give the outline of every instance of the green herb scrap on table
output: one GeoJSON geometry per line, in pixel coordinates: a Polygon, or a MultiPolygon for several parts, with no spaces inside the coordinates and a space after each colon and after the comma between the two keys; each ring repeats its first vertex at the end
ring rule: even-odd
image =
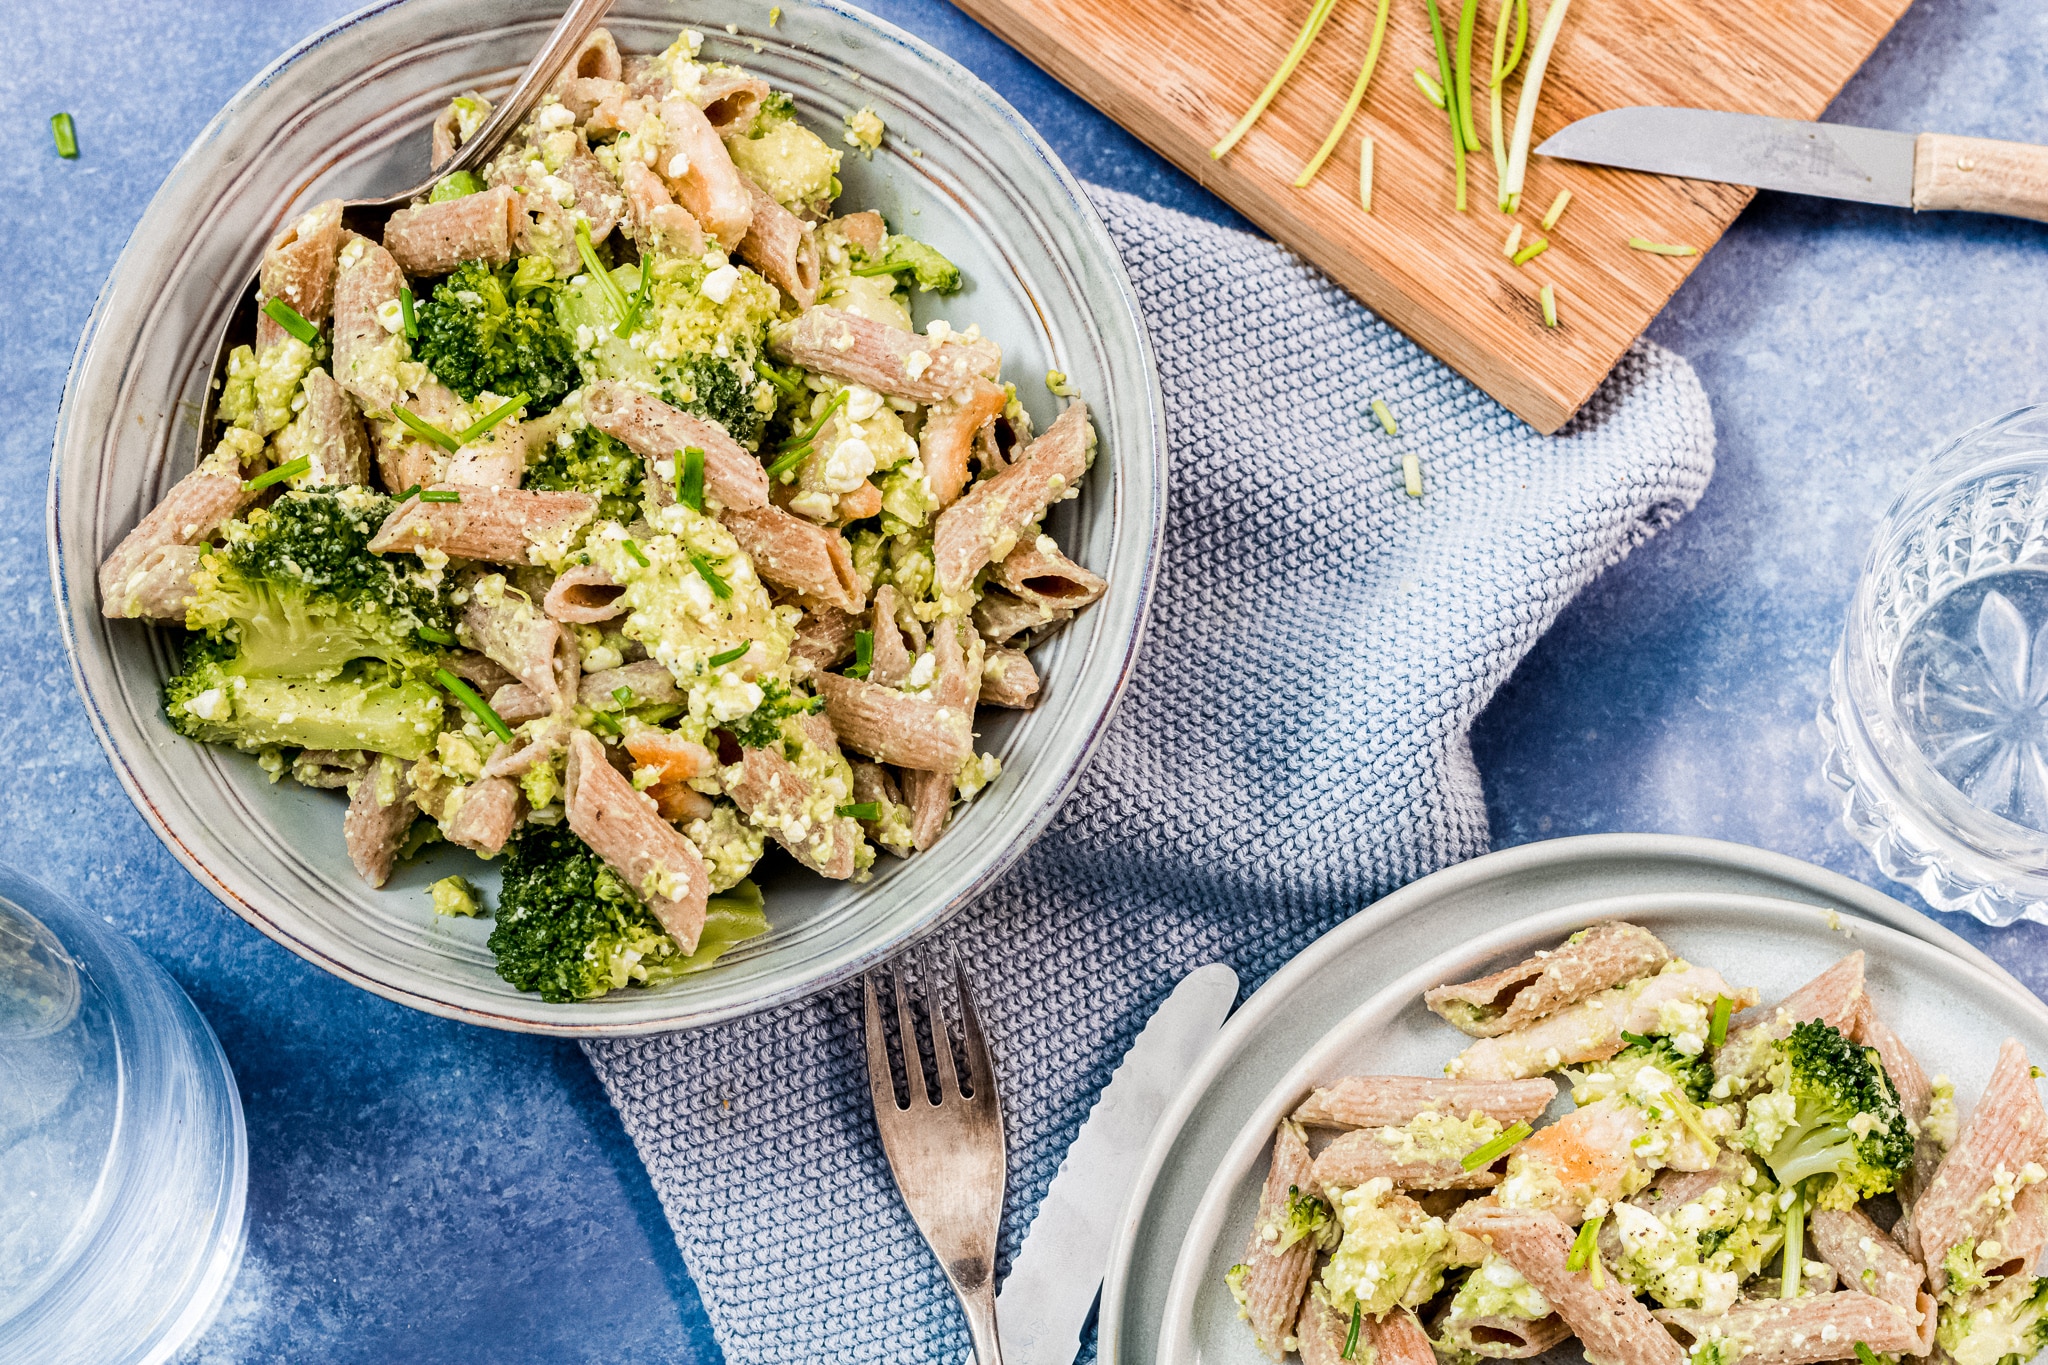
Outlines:
{"type": "MultiPolygon", "coordinates": [[[[1078,495],[1097,443],[1086,405],[1060,380],[1061,416],[1040,432],[1001,373],[999,341],[940,319],[914,331],[911,302],[959,291],[961,272],[933,245],[892,231],[877,212],[839,209],[841,152],[796,119],[792,99],[735,67],[703,60],[693,31],[656,56],[622,56],[601,29],[567,78],[482,172],[449,176],[369,240],[344,230],[338,200],[306,211],[268,249],[257,337],[232,353],[218,393],[219,442],[107,558],[99,576],[105,615],[166,623],[191,633],[162,701],[173,730],[251,753],[270,777],[348,793],[341,831],[357,870],[376,887],[426,845],[445,840],[503,864],[489,945],[506,982],[562,1003],[695,973],[771,925],[753,873],[771,846],[826,879],[866,881],[879,852],[902,858],[932,846],[957,810],[999,776],[1000,762],[975,744],[978,708],[1030,708],[1041,692],[1030,650],[1106,590],[1045,532],[1049,510],[1078,495]]],[[[473,93],[455,99],[434,125],[437,163],[482,125],[491,106],[473,93]]],[[[479,889],[455,875],[434,883],[420,913],[493,915],[479,889]]],[[[878,112],[848,114],[846,141],[870,156],[886,134],[878,112]]]]}

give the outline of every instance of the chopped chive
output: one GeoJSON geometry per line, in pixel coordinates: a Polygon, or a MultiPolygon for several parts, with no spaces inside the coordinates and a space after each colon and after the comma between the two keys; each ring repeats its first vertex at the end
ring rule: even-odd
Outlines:
{"type": "Polygon", "coordinates": [[[1585,1269],[1590,1262],[1597,1262],[1597,1237],[1604,1219],[1604,1215],[1587,1219],[1581,1227],[1566,1259],[1566,1270],[1577,1271],[1585,1269]]]}
{"type": "Polygon", "coordinates": [[[303,456],[273,468],[243,483],[244,492],[252,492],[304,474],[310,471],[312,463],[310,457],[303,456]]]}
{"type": "Polygon", "coordinates": [[[622,541],[623,547],[631,558],[642,567],[648,567],[650,562],[640,547],[634,539],[628,538],[622,541]]]}
{"type": "Polygon", "coordinates": [[[53,137],[58,155],[63,159],[76,159],[79,154],[74,119],[68,112],[60,112],[50,117],[50,121],[53,137]]]}
{"type": "Polygon", "coordinates": [[[1523,247],[1512,256],[1512,263],[1519,267],[1543,253],[1550,246],[1546,238],[1538,237],[1534,241],[1523,247]]]}
{"type": "Polygon", "coordinates": [[[848,400],[849,390],[842,388],[833,397],[811,427],[800,436],[787,439],[777,447],[778,451],[787,451],[809,446],[830,419],[848,400]]]}
{"type": "Polygon", "coordinates": [[[526,394],[517,394],[482,417],[454,437],[459,444],[465,445],[483,435],[529,401],[526,394]]]}
{"type": "Polygon", "coordinates": [[[744,641],[739,644],[712,656],[708,662],[711,667],[720,667],[738,660],[746,655],[752,647],[752,641],[744,641]]]}
{"type": "Polygon", "coordinates": [[[423,626],[416,629],[416,634],[422,639],[433,644],[445,646],[453,646],[458,643],[457,638],[452,634],[435,627],[423,626]]]}
{"type": "Polygon", "coordinates": [[[601,711],[594,711],[591,716],[591,724],[593,728],[615,736],[623,735],[623,729],[615,718],[609,712],[601,711]]]}
{"type": "Polygon", "coordinates": [[[1322,144],[1294,180],[1293,187],[1302,188],[1309,184],[1333,151],[1361,105],[1376,67],[1389,18],[1390,0],[1380,0],[1372,33],[1364,59],[1347,101],[1322,144]]]}
{"type": "Polygon", "coordinates": [[[650,296],[652,277],[648,258],[642,257],[640,264],[640,281],[624,316],[614,330],[615,335],[628,336],[633,332],[650,296]]]}
{"type": "Polygon", "coordinates": [[[757,360],[754,365],[755,373],[773,385],[786,397],[794,398],[802,393],[803,383],[800,373],[792,373],[786,372],[765,361],[757,360]]]}
{"type": "Polygon", "coordinates": [[[1410,497],[1419,498],[1423,496],[1422,472],[1419,456],[1412,452],[1404,454],[1402,463],[1405,491],[1410,497]]]}
{"type": "Polygon", "coordinates": [[[866,630],[860,630],[855,633],[855,662],[845,670],[846,676],[858,678],[866,678],[871,674],[873,646],[873,632],[866,630]]]}
{"type": "Polygon", "coordinates": [[[1523,189],[1536,110],[1549,60],[1570,4],[1570,0],[1551,0],[1534,46],[1530,53],[1528,69],[1523,79],[1510,146],[1507,174],[1500,187],[1501,197],[1511,205],[1518,205],[1523,189]]]}
{"type": "Polygon", "coordinates": [[[1477,15],[1477,0],[1463,0],[1453,51],[1453,85],[1450,90],[1457,102],[1456,123],[1466,151],[1475,152],[1481,148],[1472,117],[1471,72],[1472,49],[1477,15]]]}
{"type": "Polygon", "coordinates": [[[697,512],[703,512],[704,469],[705,453],[701,448],[690,446],[678,452],[678,501],[697,512]]]}
{"type": "Polygon", "coordinates": [[[1559,192],[1541,220],[1541,226],[1546,231],[1553,230],[1572,199],[1572,191],[1567,189],[1559,192]]]}
{"type": "Polygon", "coordinates": [[[1523,231],[1522,225],[1516,223],[1511,228],[1503,244],[1503,255],[1512,259],[1520,248],[1523,231]]]}
{"type": "Polygon", "coordinates": [[[1646,253],[1677,257],[1689,257],[1697,254],[1696,248],[1689,245],[1657,243],[1636,235],[1628,240],[1628,245],[1633,249],[1646,253]]]}
{"type": "Polygon", "coordinates": [[[1360,1334],[1362,1322],[1362,1300],[1355,1300],[1353,1312],[1340,1358],[1348,1360],[1354,1357],[1360,1334]]]}
{"type": "Polygon", "coordinates": [[[771,480],[780,479],[800,465],[810,452],[811,446],[805,445],[796,448],[782,455],[768,467],[767,474],[771,480]]]}
{"type": "Polygon", "coordinates": [[[635,700],[635,695],[629,687],[622,685],[613,689],[611,695],[613,700],[619,705],[623,707],[632,705],[635,700]]]}
{"type": "Polygon", "coordinates": [[[693,567],[710,588],[715,598],[726,599],[731,596],[731,589],[714,569],[708,560],[696,550],[688,550],[688,557],[693,567]]]}
{"type": "Polygon", "coordinates": [[[392,413],[416,436],[452,453],[459,449],[461,441],[429,423],[401,405],[393,404],[392,413]]]}
{"type": "Polygon", "coordinates": [[[591,275],[606,298],[615,319],[615,335],[618,322],[623,322],[630,307],[629,301],[609,272],[604,269],[595,252],[587,220],[578,217],[575,228],[576,245],[587,272],[591,275]]]}
{"type": "Polygon", "coordinates": [[[1367,213],[1371,213],[1374,143],[1370,135],[1361,135],[1359,171],[1359,197],[1362,210],[1367,213]]]}
{"type": "Polygon", "coordinates": [[[460,503],[462,494],[456,489],[423,489],[419,495],[419,500],[423,503],[447,504],[460,503]]]}
{"type": "Polygon", "coordinates": [[[1465,1171],[1474,1172],[1490,1165],[1532,1134],[1533,1128],[1527,1122],[1517,1122],[1499,1133],[1492,1139],[1462,1157],[1459,1162],[1465,1171]]]}
{"type": "Polygon", "coordinates": [[[1388,405],[1381,398],[1374,398],[1370,404],[1370,410],[1386,434],[1390,436],[1398,435],[1398,426],[1395,418],[1388,405]]]}
{"type": "Polygon", "coordinates": [[[1446,101],[1443,89],[1421,69],[1417,67],[1412,74],[1413,80],[1425,98],[1433,107],[1442,110],[1446,108],[1446,101]]]}
{"type": "Polygon", "coordinates": [[[399,292],[399,300],[401,312],[403,334],[409,339],[417,339],[417,327],[414,306],[415,301],[411,289],[402,286],[399,292]]]}
{"type": "Polygon", "coordinates": [[[857,820],[873,822],[880,819],[881,811],[879,802],[847,803],[836,808],[835,814],[840,817],[849,817],[857,820]]]}
{"type": "Polygon", "coordinates": [[[1210,151],[1211,159],[1221,159],[1245,135],[1271,102],[1302,60],[1323,24],[1335,6],[1335,0],[1317,0],[1290,49],[1270,80],[1240,120],[1210,151]]]}
{"type": "Polygon", "coordinates": [[[1425,0],[1432,38],[1438,63],[1438,83],[1445,96],[1444,108],[1448,116],[1451,139],[1455,187],[1454,209],[1462,213],[1467,207],[1465,144],[1460,127],[1451,55],[1437,0],[1425,0]]]}
{"type": "Polygon", "coordinates": [[[302,316],[288,303],[281,298],[271,298],[263,304],[262,311],[287,332],[302,343],[311,346],[319,334],[317,327],[302,316]]]}
{"type": "Polygon", "coordinates": [[[1491,149],[1496,175],[1497,205],[1503,213],[1510,211],[1508,197],[1504,189],[1507,176],[1507,141],[1503,131],[1504,84],[1521,60],[1527,35],[1529,13],[1528,0],[1504,0],[1496,19],[1489,88],[1491,149]],[[1507,50],[1508,27],[1511,15],[1517,21],[1513,52],[1507,50]]]}
{"type": "Polygon", "coordinates": [[[1866,1342],[1858,1340],[1854,1344],[1854,1351],[1857,1359],[1861,1365],[1881,1365],[1880,1358],[1866,1342]]]}
{"type": "Polygon", "coordinates": [[[1724,996],[1717,996],[1713,1004],[1708,1039],[1710,1045],[1717,1048],[1725,1044],[1733,1003],[1731,998],[1724,996]]]}
{"type": "Polygon", "coordinates": [[[421,486],[415,483],[396,496],[395,503],[401,504],[421,493],[421,486]]]}
{"type": "Polygon", "coordinates": [[[433,675],[436,681],[443,689],[452,695],[482,723],[503,742],[512,744],[514,737],[512,730],[485,700],[468,684],[445,668],[436,668],[433,675]]]}
{"type": "Polygon", "coordinates": [[[1651,1047],[1655,1046],[1655,1040],[1648,1036],[1623,1030],[1619,1035],[1626,1046],[1651,1047]]]}
{"type": "Polygon", "coordinates": [[[1545,325],[1550,328],[1555,328],[1559,325],[1555,294],[1553,285],[1545,282],[1539,290],[1539,300],[1545,325]]]}

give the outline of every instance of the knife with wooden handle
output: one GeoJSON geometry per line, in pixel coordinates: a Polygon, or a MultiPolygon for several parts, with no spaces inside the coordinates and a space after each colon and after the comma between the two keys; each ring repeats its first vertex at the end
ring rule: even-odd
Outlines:
{"type": "Polygon", "coordinates": [[[1963,210],[2048,221],[2048,147],[1935,133],[1910,134],[1745,114],[1671,107],[1639,106],[1601,112],[1568,125],[1536,148],[1539,155],[1606,166],[1926,211],[1963,210]]]}

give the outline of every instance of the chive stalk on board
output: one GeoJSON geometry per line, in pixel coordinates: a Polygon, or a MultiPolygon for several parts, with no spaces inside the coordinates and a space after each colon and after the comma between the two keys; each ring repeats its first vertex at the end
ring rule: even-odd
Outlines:
{"type": "MultiPolygon", "coordinates": [[[[1293,182],[1296,188],[1307,187],[1332,152],[1361,106],[1377,64],[1389,19],[1391,0],[1380,0],[1372,32],[1364,59],[1347,101],[1322,144],[1293,182]]],[[[1369,212],[1369,188],[1362,188],[1361,198],[1369,212]]]]}
{"type": "Polygon", "coordinates": [[[1280,65],[1259,95],[1238,122],[1210,151],[1211,159],[1221,159],[1241,140],[1273,100],[1304,57],[1326,19],[1335,6],[1335,0],[1316,0],[1307,19],[1280,65]]]}

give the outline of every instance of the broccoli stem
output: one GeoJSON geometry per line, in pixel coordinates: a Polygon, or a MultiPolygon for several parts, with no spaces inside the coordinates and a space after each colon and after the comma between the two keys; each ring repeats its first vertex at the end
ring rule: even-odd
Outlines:
{"type": "Polygon", "coordinates": [[[1795,1186],[1792,1200],[1786,1215],[1784,1256],[1780,1298],[1786,1299],[1799,1297],[1803,1286],[1804,1201],[1795,1186]]]}
{"type": "Polygon", "coordinates": [[[440,725],[442,702],[432,687],[414,680],[394,686],[382,681],[337,680],[333,681],[249,676],[231,683],[232,716],[215,725],[199,724],[197,737],[212,742],[228,741],[248,750],[275,745],[320,749],[366,749],[409,760],[421,757],[433,747],[440,725]]]}

